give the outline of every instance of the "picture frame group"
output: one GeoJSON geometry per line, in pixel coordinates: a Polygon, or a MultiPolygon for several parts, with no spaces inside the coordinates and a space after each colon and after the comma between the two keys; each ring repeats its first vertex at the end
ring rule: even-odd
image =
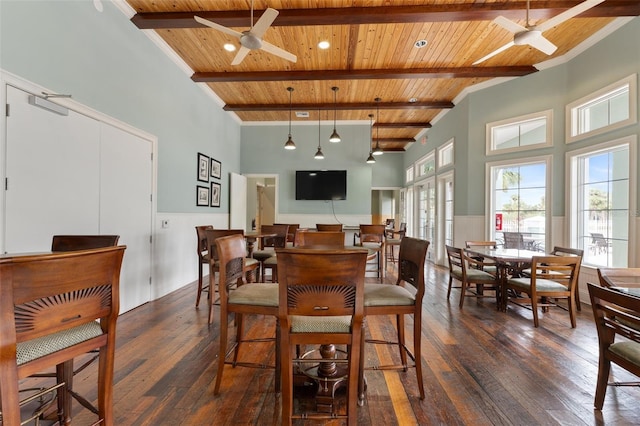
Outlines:
{"type": "Polygon", "coordinates": [[[210,181],[210,178],[221,179],[222,175],[222,166],[221,162],[203,153],[197,153],[197,178],[198,182],[204,182],[209,185],[205,186],[200,184],[196,185],[196,206],[220,207],[221,197],[221,182],[210,181]]]}

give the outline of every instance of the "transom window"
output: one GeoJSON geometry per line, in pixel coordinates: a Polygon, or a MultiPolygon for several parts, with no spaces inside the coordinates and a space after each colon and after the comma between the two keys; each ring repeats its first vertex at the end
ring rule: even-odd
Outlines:
{"type": "Polygon", "coordinates": [[[414,179],[414,167],[412,164],[410,167],[406,169],[405,174],[405,180],[408,184],[408,182],[412,182],[414,179]]]}
{"type": "Polygon", "coordinates": [[[488,170],[490,186],[491,211],[489,216],[491,221],[489,235],[506,248],[513,248],[526,249],[544,252],[546,248],[547,232],[547,219],[550,215],[548,199],[550,191],[548,186],[551,157],[545,156],[526,161],[494,163],[488,164],[488,170]]]}
{"type": "Polygon", "coordinates": [[[453,165],[454,161],[454,140],[452,139],[438,149],[438,169],[452,165],[453,165]]]}
{"type": "Polygon", "coordinates": [[[548,110],[540,112],[490,123],[486,125],[487,151],[487,155],[499,153],[528,150],[552,145],[552,110],[548,110]]]}
{"type": "Polygon", "coordinates": [[[636,109],[636,74],[633,75],[569,104],[567,108],[567,123],[571,123],[568,127],[567,142],[571,142],[602,133],[637,122],[636,109]]]}
{"type": "Polygon", "coordinates": [[[574,245],[584,250],[583,262],[588,265],[607,267],[627,267],[629,248],[630,205],[635,191],[634,162],[635,142],[634,137],[631,137],[575,152],[568,157],[571,180],[571,238],[574,245]]]}
{"type": "Polygon", "coordinates": [[[425,176],[431,175],[435,173],[435,155],[433,151],[424,157],[419,160],[416,164],[417,177],[419,178],[425,176]]]}

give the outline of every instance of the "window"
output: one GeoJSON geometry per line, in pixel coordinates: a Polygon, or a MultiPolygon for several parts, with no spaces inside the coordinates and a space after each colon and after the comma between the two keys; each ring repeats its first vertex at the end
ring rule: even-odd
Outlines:
{"type": "Polygon", "coordinates": [[[567,142],[572,142],[632,124],[637,123],[636,106],[636,73],[622,80],[569,104],[566,109],[568,127],[567,132],[567,142]]]}
{"type": "Polygon", "coordinates": [[[634,198],[635,190],[635,136],[569,153],[568,158],[571,183],[570,205],[571,231],[572,244],[584,250],[583,262],[589,265],[607,267],[627,267],[630,248],[630,206],[635,204],[634,198]]]}
{"type": "Polygon", "coordinates": [[[487,148],[487,155],[499,153],[528,150],[552,145],[552,110],[548,110],[540,112],[487,124],[486,128],[487,148]]]}
{"type": "Polygon", "coordinates": [[[448,166],[453,165],[454,161],[453,153],[454,154],[453,148],[454,146],[454,139],[452,139],[438,149],[438,169],[448,166]]]}
{"type": "Polygon", "coordinates": [[[424,157],[417,161],[416,165],[416,169],[417,177],[418,178],[434,174],[435,172],[435,155],[433,151],[424,157]]]}
{"type": "Polygon", "coordinates": [[[405,174],[405,180],[408,184],[408,182],[412,182],[414,179],[414,167],[412,164],[410,167],[406,169],[405,174]]]}
{"type": "Polygon", "coordinates": [[[550,217],[549,204],[549,180],[551,156],[533,158],[529,161],[493,163],[487,164],[488,178],[490,185],[490,232],[491,238],[496,240],[506,248],[521,248],[544,252],[546,248],[547,234],[547,222],[550,217]]]}

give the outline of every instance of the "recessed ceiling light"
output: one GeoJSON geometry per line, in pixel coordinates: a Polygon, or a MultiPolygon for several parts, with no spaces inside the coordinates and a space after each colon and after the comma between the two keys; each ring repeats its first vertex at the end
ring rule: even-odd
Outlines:
{"type": "Polygon", "coordinates": [[[318,47],[321,49],[328,49],[330,47],[330,43],[328,41],[324,40],[325,41],[321,41],[318,43],[318,47]]]}
{"type": "Polygon", "coordinates": [[[411,103],[415,103],[419,100],[417,98],[413,97],[409,99],[409,102],[411,103]]]}
{"type": "Polygon", "coordinates": [[[422,39],[417,41],[416,41],[414,45],[417,48],[422,48],[426,46],[428,42],[426,40],[422,39]]]}
{"type": "Polygon", "coordinates": [[[236,46],[230,43],[225,43],[224,45],[224,49],[227,51],[232,52],[236,50],[236,46]]]}

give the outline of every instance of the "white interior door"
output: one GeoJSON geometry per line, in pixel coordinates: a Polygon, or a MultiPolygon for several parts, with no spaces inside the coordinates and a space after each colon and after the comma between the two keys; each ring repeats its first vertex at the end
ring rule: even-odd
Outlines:
{"type": "Polygon", "coordinates": [[[232,172],[230,175],[230,202],[229,225],[229,229],[242,229],[246,231],[247,211],[247,177],[232,172]]]}

